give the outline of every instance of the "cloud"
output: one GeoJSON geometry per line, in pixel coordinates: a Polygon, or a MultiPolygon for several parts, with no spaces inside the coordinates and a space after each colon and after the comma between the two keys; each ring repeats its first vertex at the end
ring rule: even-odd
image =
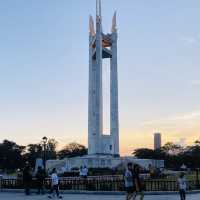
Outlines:
{"type": "Polygon", "coordinates": [[[189,45],[195,44],[199,44],[200,42],[200,37],[196,36],[197,37],[193,36],[195,37],[189,36],[181,36],[180,40],[181,38],[181,42],[182,41],[186,43],[187,44],[191,44],[189,45]]]}
{"type": "Polygon", "coordinates": [[[165,118],[157,119],[149,121],[146,121],[141,125],[145,126],[149,126],[164,125],[169,124],[173,125],[173,124],[175,125],[180,123],[189,124],[191,125],[194,124],[200,120],[200,110],[196,110],[196,111],[180,114],[178,114],[173,116],[169,116],[165,118]]]}
{"type": "Polygon", "coordinates": [[[172,118],[172,120],[176,120],[174,121],[179,120],[192,120],[199,119],[200,117],[200,111],[195,111],[193,112],[180,115],[175,116],[177,117],[172,118]]]}
{"type": "Polygon", "coordinates": [[[192,86],[200,86],[200,80],[192,80],[191,83],[192,86]]]}
{"type": "Polygon", "coordinates": [[[179,145],[184,147],[188,145],[186,145],[187,143],[187,139],[185,138],[180,138],[180,140],[176,143],[179,145]]]}

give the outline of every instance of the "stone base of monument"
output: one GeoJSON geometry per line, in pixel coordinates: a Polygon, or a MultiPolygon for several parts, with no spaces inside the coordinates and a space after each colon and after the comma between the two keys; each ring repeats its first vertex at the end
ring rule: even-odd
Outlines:
{"type": "Polygon", "coordinates": [[[142,159],[138,159],[134,157],[129,156],[125,157],[117,157],[110,155],[85,155],[87,156],[80,157],[68,158],[61,160],[48,160],[46,166],[47,164],[47,168],[50,172],[53,168],[56,168],[59,173],[68,172],[74,169],[78,169],[82,166],[86,166],[88,168],[107,168],[112,169],[125,168],[128,162],[131,162],[137,164],[146,169],[148,169],[151,164],[152,167],[159,168],[163,168],[164,166],[164,161],[162,160],[142,159]]]}

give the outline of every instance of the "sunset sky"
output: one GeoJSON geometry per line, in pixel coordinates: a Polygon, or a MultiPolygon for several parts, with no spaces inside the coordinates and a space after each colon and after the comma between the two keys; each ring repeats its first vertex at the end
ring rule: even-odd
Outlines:
{"type": "MultiPolygon", "coordinates": [[[[44,135],[58,140],[60,148],[67,143],[75,141],[87,145],[88,61],[88,26],[89,14],[95,15],[95,0],[6,0],[0,2],[0,134],[0,140],[6,139],[13,140],[20,144],[39,142],[44,135]]],[[[131,153],[133,149],[140,147],[153,147],[153,132],[161,132],[163,137],[163,143],[170,141],[185,145],[189,144],[200,138],[200,11],[200,0],[170,0],[166,1],[156,0],[102,0],[103,29],[105,33],[110,32],[113,13],[117,9],[117,20],[119,36],[118,46],[119,88],[120,134],[121,151],[122,155],[131,153]]],[[[108,85],[104,84],[104,95],[108,96],[108,85]]],[[[103,73],[107,73],[106,62],[103,73]]],[[[106,133],[109,125],[105,124],[106,133]]]]}

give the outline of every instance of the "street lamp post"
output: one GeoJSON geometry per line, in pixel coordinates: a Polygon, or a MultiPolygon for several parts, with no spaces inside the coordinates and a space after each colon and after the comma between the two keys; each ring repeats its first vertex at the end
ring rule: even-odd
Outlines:
{"type": "Polygon", "coordinates": [[[43,148],[43,162],[45,173],[46,171],[46,150],[48,138],[45,136],[42,138],[43,148]]]}

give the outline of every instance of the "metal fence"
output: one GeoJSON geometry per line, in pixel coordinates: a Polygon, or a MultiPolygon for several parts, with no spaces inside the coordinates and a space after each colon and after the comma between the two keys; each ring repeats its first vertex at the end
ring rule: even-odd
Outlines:
{"type": "MultiPolygon", "coordinates": [[[[107,176],[109,177],[104,176],[102,177],[88,177],[87,179],[79,178],[60,178],[60,189],[64,190],[83,191],[123,191],[125,190],[124,185],[124,180],[122,176],[113,176],[115,177],[107,176]]],[[[161,179],[149,179],[144,181],[145,189],[147,191],[178,191],[178,185],[176,181],[167,180],[161,179]]],[[[24,188],[23,180],[21,179],[0,179],[0,185],[1,189],[20,189],[24,188]]],[[[189,189],[192,190],[200,189],[199,184],[195,181],[190,181],[188,182],[189,186],[189,189]]],[[[45,189],[49,189],[51,184],[51,180],[46,178],[45,183],[45,189]]],[[[32,181],[31,187],[33,188],[37,188],[37,182],[34,178],[32,181]]]]}

